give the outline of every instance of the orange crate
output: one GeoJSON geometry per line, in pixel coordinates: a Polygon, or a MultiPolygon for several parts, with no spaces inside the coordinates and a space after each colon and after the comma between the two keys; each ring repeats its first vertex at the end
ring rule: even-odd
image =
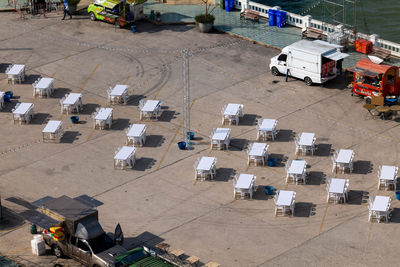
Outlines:
{"type": "Polygon", "coordinates": [[[356,51],[364,54],[368,54],[372,52],[372,42],[364,39],[359,39],[354,42],[355,48],[356,51]]]}

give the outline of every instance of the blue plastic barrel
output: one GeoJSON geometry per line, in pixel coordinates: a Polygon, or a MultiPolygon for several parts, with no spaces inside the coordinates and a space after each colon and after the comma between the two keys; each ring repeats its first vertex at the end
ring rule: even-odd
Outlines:
{"type": "Polygon", "coordinates": [[[71,116],[70,118],[72,123],[73,123],[75,124],[79,122],[79,116],[71,116]]]}
{"type": "Polygon", "coordinates": [[[229,12],[234,10],[234,0],[225,0],[225,11],[229,12]]]}
{"type": "Polygon", "coordinates": [[[7,91],[6,90],[5,95],[9,95],[11,99],[13,96],[13,91],[7,91]]]}
{"type": "Polygon", "coordinates": [[[136,33],[136,25],[132,25],[130,30],[132,33],[136,33]]]}
{"type": "Polygon", "coordinates": [[[277,9],[276,16],[276,26],[280,28],[284,27],[286,24],[286,12],[284,11],[278,11],[277,9]]]}
{"type": "Polygon", "coordinates": [[[195,133],[191,131],[189,132],[187,132],[188,139],[190,140],[194,140],[194,137],[195,133]]]}
{"type": "Polygon", "coordinates": [[[389,106],[394,105],[397,103],[398,99],[396,98],[385,98],[384,100],[385,104],[389,106]]]}
{"type": "Polygon", "coordinates": [[[5,94],[3,98],[4,100],[4,102],[9,103],[11,102],[10,97],[10,95],[5,94]]]}
{"type": "Polygon", "coordinates": [[[177,143],[179,149],[181,150],[185,150],[186,148],[186,142],[182,141],[177,143]]]}
{"type": "Polygon", "coordinates": [[[268,195],[273,195],[274,193],[275,188],[272,186],[266,186],[264,187],[265,191],[265,194],[268,195]]]}
{"type": "Polygon", "coordinates": [[[274,167],[275,166],[277,161],[276,158],[268,158],[267,163],[268,166],[270,167],[274,167]]]}
{"type": "Polygon", "coordinates": [[[269,26],[276,26],[276,11],[278,10],[269,9],[268,12],[268,16],[269,26]]]}
{"type": "Polygon", "coordinates": [[[400,200],[400,191],[396,191],[395,193],[397,200],[400,200]]]}

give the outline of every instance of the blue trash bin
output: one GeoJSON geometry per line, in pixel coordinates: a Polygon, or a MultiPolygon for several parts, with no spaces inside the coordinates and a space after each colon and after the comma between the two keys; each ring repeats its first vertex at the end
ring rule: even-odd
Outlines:
{"type": "Polygon", "coordinates": [[[13,96],[13,91],[7,91],[6,90],[5,95],[9,95],[11,99],[13,96]]]}
{"type": "Polygon", "coordinates": [[[395,193],[397,200],[400,200],[400,191],[396,191],[395,193]]]}
{"type": "Polygon", "coordinates": [[[136,33],[136,25],[132,25],[130,30],[132,33],[136,33]]]}
{"type": "Polygon", "coordinates": [[[229,12],[234,10],[234,0],[225,0],[225,11],[229,12]]]}
{"type": "Polygon", "coordinates": [[[392,105],[396,105],[398,100],[397,98],[385,98],[384,101],[385,105],[391,106],[392,105]]]}
{"type": "Polygon", "coordinates": [[[278,10],[269,9],[268,12],[268,16],[269,26],[276,26],[276,11],[278,10]]]}
{"type": "Polygon", "coordinates": [[[70,118],[72,123],[73,123],[75,124],[79,122],[79,116],[71,116],[70,118]]]}
{"type": "Polygon", "coordinates": [[[10,95],[5,94],[3,98],[4,100],[4,102],[9,103],[11,102],[10,97],[10,95]]]}
{"type": "Polygon", "coordinates": [[[181,150],[185,150],[186,148],[186,142],[182,141],[177,143],[179,149],[181,150]]]}
{"type": "Polygon", "coordinates": [[[273,195],[274,193],[275,188],[272,186],[266,186],[264,187],[265,191],[265,194],[268,195],[273,195]]]}
{"type": "Polygon", "coordinates": [[[274,167],[275,166],[277,161],[276,158],[268,158],[267,163],[268,166],[270,167],[274,167]]]}
{"type": "Polygon", "coordinates": [[[191,131],[189,132],[187,132],[188,139],[190,140],[194,140],[194,137],[195,133],[191,131]]]}
{"type": "Polygon", "coordinates": [[[278,11],[277,9],[276,14],[276,26],[280,28],[283,28],[286,24],[286,15],[287,15],[285,11],[278,11]]]}

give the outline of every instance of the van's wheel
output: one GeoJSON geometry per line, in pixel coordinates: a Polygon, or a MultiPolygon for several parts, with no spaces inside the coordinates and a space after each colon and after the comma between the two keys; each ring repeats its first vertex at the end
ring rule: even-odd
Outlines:
{"type": "Polygon", "coordinates": [[[64,255],[60,247],[56,245],[53,245],[52,248],[52,250],[54,254],[57,258],[63,258],[64,256],[64,255]]]}
{"type": "Polygon", "coordinates": [[[313,83],[310,77],[305,77],[304,79],[305,83],[307,86],[311,86],[313,83]]]}
{"type": "Polygon", "coordinates": [[[279,71],[276,67],[272,67],[271,70],[272,75],[277,76],[281,73],[279,71]]]}
{"type": "Polygon", "coordinates": [[[94,13],[92,12],[90,12],[89,16],[91,21],[95,21],[96,19],[96,17],[94,13]]]}
{"type": "Polygon", "coordinates": [[[366,105],[367,104],[371,104],[372,100],[370,97],[366,97],[365,100],[366,105]]]}

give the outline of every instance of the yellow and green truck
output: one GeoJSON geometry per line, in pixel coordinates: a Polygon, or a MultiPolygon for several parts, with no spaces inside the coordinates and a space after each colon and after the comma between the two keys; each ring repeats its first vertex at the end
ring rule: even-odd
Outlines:
{"type": "Polygon", "coordinates": [[[144,17],[143,10],[143,5],[148,0],[94,0],[94,2],[88,6],[88,12],[89,16],[92,21],[99,20],[106,21],[115,25],[118,27],[124,27],[144,17]]]}

